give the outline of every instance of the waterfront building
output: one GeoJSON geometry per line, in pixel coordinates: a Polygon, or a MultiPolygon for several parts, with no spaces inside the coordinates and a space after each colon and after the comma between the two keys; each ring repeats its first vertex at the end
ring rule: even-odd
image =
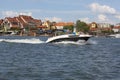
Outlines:
{"type": "Polygon", "coordinates": [[[39,28],[43,28],[42,23],[42,21],[37,19],[35,19],[30,16],[22,15],[20,15],[16,17],[5,17],[5,19],[1,20],[0,21],[0,30],[2,30],[2,33],[12,31],[17,32],[15,31],[20,31],[21,33],[21,31],[25,33],[26,31],[28,35],[29,32],[34,32],[39,28]]]}
{"type": "Polygon", "coordinates": [[[55,25],[57,29],[62,29],[66,26],[73,26],[75,24],[72,22],[59,22],[55,24],[55,25]]]}
{"type": "Polygon", "coordinates": [[[117,33],[120,32],[120,25],[115,25],[112,30],[115,32],[113,33],[117,33]]]}
{"type": "Polygon", "coordinates": [[[92,22],[90,25],[90,32],[95,35],[105,35],[110,32],[112,31],[112,29],[111,24],[107,23],[100,23],[92,22]]]}

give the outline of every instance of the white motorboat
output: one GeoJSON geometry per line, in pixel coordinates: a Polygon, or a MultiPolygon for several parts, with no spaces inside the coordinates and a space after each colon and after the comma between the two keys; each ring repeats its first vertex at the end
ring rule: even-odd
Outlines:
{"type": "Polygon", "coordinates": [[[118,33],[119,34],[114,34],[107,36],[109,37],[120,38],[120,34],[118,33]]]}
{"type": "Polygon", "coordinates": [[[58,42],[67,41],[71,41],[76,42],[81,41],[81,40],[85,42],[91,37],[93,36],[86,34],[75,35],[77,34],[63,34],[65,35],[61,35],[48,38],[49,39],[45,42],[48,43],[58,42]]]}
{"type": "Polygon", "coordinates": [[[48,38],[49,39],[45,42],[48,43],[58,42],[67,41],[71,41],[76,42],[81,41],[85,42],[91,37],[93,36],[86,34],[76,34],[76,26],[74,26],[73,34],[67,34],[55,36],[48,38]]]}
{"type": "Polygon", "coordinates": [[[115,38],[116,36],[116,38],[120,38],[120,34],[116,34],[115,38]]]}

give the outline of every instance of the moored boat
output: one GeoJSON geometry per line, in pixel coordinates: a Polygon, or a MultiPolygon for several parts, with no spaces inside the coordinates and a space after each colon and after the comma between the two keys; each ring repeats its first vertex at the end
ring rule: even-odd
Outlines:
{"type": "Polygon", "coordinates": [[[120,33],[116,34],[108,35],[107,37],[119,38],[120,38],[120,33]]]}

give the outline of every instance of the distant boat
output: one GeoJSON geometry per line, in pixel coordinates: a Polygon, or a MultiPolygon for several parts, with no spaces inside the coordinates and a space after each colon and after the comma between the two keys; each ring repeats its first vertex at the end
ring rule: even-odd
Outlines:
{"type": "Polygon", "coordinates": [[[112,34],[107,36],[108,37],[120,38],[120,33],[116,34],[112,34]]]}

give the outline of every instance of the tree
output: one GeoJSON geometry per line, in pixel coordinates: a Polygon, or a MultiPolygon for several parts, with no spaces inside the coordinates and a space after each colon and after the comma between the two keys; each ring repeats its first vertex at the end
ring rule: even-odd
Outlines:
{"type": "Polygon", "coordinates": [[[77,20],[76,23],[76,28],[78,32],[80,31],[85,32],[83,33],[89,32],[89,27],[86,23],[79,20],[77,20]]]}
{"type": "Polygon", "coordinates": [[[67,29],[71,31],[73,31],[73,25],[68,25],[70,26],[64,26],[64,28],[62,29],[67,29]]]}

